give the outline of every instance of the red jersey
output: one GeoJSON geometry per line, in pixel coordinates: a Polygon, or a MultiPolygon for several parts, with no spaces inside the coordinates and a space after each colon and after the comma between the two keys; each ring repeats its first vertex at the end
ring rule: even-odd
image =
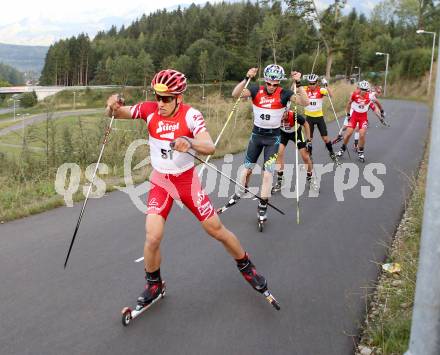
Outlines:
{"type": "MultiPolygon", "coordinates": [[[[161,116],[156,109],[145,118],[143,116],[148,110],[147,103],[142,103],[132,107],[132,117],[138,114],[142,118],[146,120],[148,129],[151,160],[153,168],[158,171],[165,174],[179,174],[190,169],[194,166],[194,159],[188,154],[172,150],[169,143],[179,137],[185,136],[193,139],[197,134],[206,130],[205,122],[201,113],[197,110],[185,104],[181,104],[176,113],[171,117],[161,116]]],[[[196,152],[192,151],[193,155],[196,152]]]]}
{"type": "Polygon", "coordinates": [[[256,95],[252,100],[253,105],[254,121],[255,126],[266,129],[271,129],[280,127],[282,117],[285,111],[286,106],[282,101],[281,94],[283,90],[281,87],[277,87],[273,94],[268,94],[265,89],[264,86],[260,86],[256,95]]]}
{"type": "Polygon", "coordinates": [[[352,111],[358,113],[364,113],[366,114],[369,108],[373,109],[374,111],[375,107],[375,106],[370,96],[370,93],[367,92],[363,98],[360,94],[360,91],[357,90],[352,93],[351,100],[352,101],[351,106],[352,111]]]}

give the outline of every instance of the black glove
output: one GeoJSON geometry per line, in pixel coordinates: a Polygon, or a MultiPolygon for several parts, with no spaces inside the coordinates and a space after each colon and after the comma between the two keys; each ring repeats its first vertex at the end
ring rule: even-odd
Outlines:
{"type": "Polygon", "coordinates": [[[347,112],[346,114],[347,118],[347,121],[350,121],[350,113],[347,112]]]}

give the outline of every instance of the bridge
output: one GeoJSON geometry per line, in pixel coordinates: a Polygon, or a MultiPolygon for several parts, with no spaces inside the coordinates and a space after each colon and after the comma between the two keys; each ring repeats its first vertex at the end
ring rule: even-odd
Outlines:
{"type": "MultiPolygon", "coordinates": [[[[0,94],[20,94],[35,91],[37,96],[37,100],[42,100],[47,97],[55,94],[61,91],[66,90],[74,91],[78,90],[86,90],[87,86],[35,86],[30,85],[28,86],[18,86],[4,87],[0,87],[0,94]]],[[[106,86],[88,86],[90,89],[94,89],[117,88],[121,86],[111,85],[104,85],[106,86]]]]}

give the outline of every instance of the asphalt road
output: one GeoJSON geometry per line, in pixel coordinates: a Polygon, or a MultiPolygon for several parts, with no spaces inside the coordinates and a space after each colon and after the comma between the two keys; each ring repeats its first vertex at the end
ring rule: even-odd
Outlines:
{"type": "MultiPolygon", "coordinates": [[[[245,199],[222,216],[225,225],[237,234],[281,304],[279,313],[245,283],[232,261],[219,244],[205,235],[189,212],[174,206],[168,221],[162,248],[163,254],[162,275],[167,284],[167,296],[126,328],[121,325],[120,311],[125,306],[134,304],[143,287],[143,265],[133,261],[142,256],[144,236],[144,217],[122,191],[89,201],[67,271],[63,269],[63,263],[81,206],[66,207],[0,225],[0,354],[9,354],[261,354],[340,355],[353,353],[354,340],[364,316],[365,296],[374,280],[402,213],[412,177],[417,172],[428,131],[428,107],[420,103],[399,101],[383,101],[392,128],[377,127],[375,118],[371,116],[366,149],[367,163],[383,163],[387,174],[377,176],[383,183],[384,191],[380,198],[362,198],[361,185],[372,187],[362,176],[364,165],[353,160],[352,170],[361,169],[361,181],[352,189],[344,192],[344,201],[338,201],[334,191],[335,172],[322,175],[320,197],[300,197],[301,225],[296,224],[295,199],[277,195],[270,201],[286,211],[286,217],[269,210],[269,220],[263,233],[256,231],[256,201],[245,199]]],[[[328,158],[318,137],[314,138],[315,163],[328,163],[328,158]]],[[[210,195],[218,207],[226,201],[215,192],[210,195]]],[[[234,158],[233,176],[243,155],[234,158]]],[[[291,163],[295,157],[290,145],[288,159],[291,163]]],[[[260,178],[257,174],[250,185],[258,186],[260,178]]],[[[333,123],[329,125],[333,137],[337,126],[333,123]]]]}

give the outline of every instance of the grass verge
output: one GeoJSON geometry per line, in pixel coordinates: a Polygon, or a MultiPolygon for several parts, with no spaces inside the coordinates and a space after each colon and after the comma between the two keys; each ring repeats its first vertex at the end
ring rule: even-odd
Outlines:
{"type": "Polygon", "coordinates": [[[416,278],[424,204],[427,167],[427,152],[422,162],[418,177],[413,182],[413,190],[402,219],[397,229],[386,263],[398,263],[401,267],[401,271],[397,273],[382,272],[377,282],[375,291],[368,298],[368,309],[362,332],[357,354],[398,355],[403,354],[408,348],[411,324],[413,303],[415,292],[416,278]]]}

